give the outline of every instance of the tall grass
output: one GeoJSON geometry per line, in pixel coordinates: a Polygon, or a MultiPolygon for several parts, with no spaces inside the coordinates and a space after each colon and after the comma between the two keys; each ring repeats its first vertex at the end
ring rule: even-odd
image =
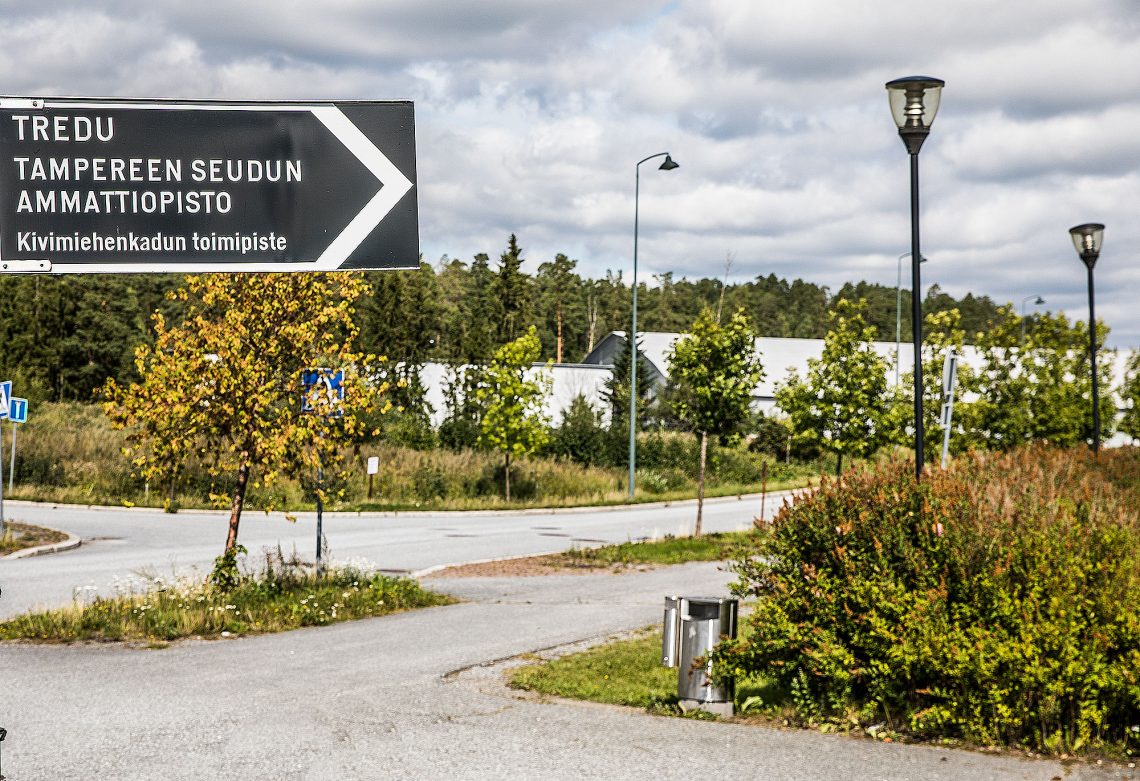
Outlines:
{"type": "MultiPolygon", "coordinates": [[[[86,504],[131,504],[155,507],[208,507],[215,495],[214,506],[224,506],[233,486],[234,475],[211,476],[203,464],[191,459],[182,465],[174,480],[151,484],[133,475],[129,462],[122,454],[127,434],[113,429],[97,405],[40,404],[18,432],[14,498],[86,504]]],[[[375,440],[344,451],[344,475],[326,471],[324,485],[331,498],[325,505],[330,509],[494,509],[507,506],[503,499],[503,461],[500,453],[476,450],[418,450],[375,440]],[[373,477],[371,497],[366,466],[368,456],[378,456],[381,470],[373,477]]],[[[512,463],[512,507],[561,506],[626,502],[626,469],[585,466],[566,459],[531,457],[512,463]]],[[[643,499],[667,501],[695,496],[696,448],[694,437],[673,433],[655,433],[642,436],[638,475],[639,492],[643,499]]],[[[712,448],[709,495],[728,495],[759,490],[762,464],[768,460],[770,490],[802,484],[819,470],[815,465],[789,467],[743,449],[712,448]]],[[[250,484],[245,505],[251,509],[306,510],[315,506],[313,479],[282,479],[272,485],[250,484]]],[[[0,453],[7,467],[11,427],[4,427],[0,453]]]]}

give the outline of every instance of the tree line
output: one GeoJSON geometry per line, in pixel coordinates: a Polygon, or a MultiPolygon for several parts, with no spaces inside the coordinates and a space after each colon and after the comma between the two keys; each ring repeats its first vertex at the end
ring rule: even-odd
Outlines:
{"type": "MultiPolygon", "coordinates": [[[[387,358],[411,376],[411,368],[429,361],[458,364],[486,363],[500,346],[535,328],[541,361],[580,362],[609,331],[629,329],[631,288],[619,270],[597,279],[581,276],[577,261],[561,253],[550,259],[529,258],[513,234],[497,257],[481,252],[467,261],[446,256],[413,270],[361,273],[370,291],[357,302],[358,348],[387,358]]],[[[133,355],[136,344],[155,342],[151,316],[157,310],[168,321],[178,321],[185,312],[182,302],[167,295],[185,284],[183,275],[126,275],[0,276],[0,373],[34,401],[92,401],[107,378],[122,383],[140,379],[133,355]]],[[[639,330],[677,332],[688,330],[704,309],[727,313],[743,310],[758,335],[776,337],[822,338],[827,331],[829,314],[840,299],[867,301],[866,318],[883,340],[896,335],[896,288],[869,282],[846,283],[838,291],[800,279],[789,281],[770,273],[739,283],[712,276],[693,280],[664,273],[639,284],[639,330]]],[[[923,302],[927,313],[958,309],[965,332],[972,334],[987,330],[999,309],[988,297],[969,294],[958,300],[933,286],[923,302]]],[[[910,340],[910,291],[901,291],[901,339],[910,340]]]]}

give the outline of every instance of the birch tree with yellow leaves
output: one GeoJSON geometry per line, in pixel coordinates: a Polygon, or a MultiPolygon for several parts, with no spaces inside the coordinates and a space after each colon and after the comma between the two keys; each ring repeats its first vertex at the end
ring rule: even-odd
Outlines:
{"type": "Polygon", "coordinates": [[[135,349],[135,362],[141,381],[122,385],[110,379],[104,387],[104,411],[115,426],[129,430],[127,454],[140,477],[150,480],[169,478],[190,455],[201,459],[213,476],[233,479],[231,491],[217,498],[230,504],[230,518],[223,556],[233,559],[247,488],[271,484],[279,477],[314,473],[319,466],[331,472],[343,464],[342,444],[366,434],[365,413],[374,410],[386,389],[378,369],[382,359],[356,352],[355,304],[370,291],[361,274],[341,273],[221,274],[191,275],[170,297],[184,305],[185,316],[179,325],[170,325],[157,311],[153,316],[154,340],[135,349]],[[318,367],[344,370],[343,401],[315,391],[311,395],[312,414],[302,414],[302,370],[318,367]]]}

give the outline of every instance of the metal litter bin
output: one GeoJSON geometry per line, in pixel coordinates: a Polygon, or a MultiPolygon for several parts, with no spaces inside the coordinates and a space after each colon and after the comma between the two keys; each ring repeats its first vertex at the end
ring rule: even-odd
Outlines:
{"type": "Polygon", "coordinates": [[[738,600],[729,598],[672,597],[665,597],[662,662],[665,667],[678,667],[678,700],[683,710],[700,709],[722,715],[732,715],[734,687],[730,680],[717,687],[711,680],[711,663],[706,659],[723,637],[736,638],[738,600]],[[705,664],[695,665],[694,660],[706,657],[705,664]]]}

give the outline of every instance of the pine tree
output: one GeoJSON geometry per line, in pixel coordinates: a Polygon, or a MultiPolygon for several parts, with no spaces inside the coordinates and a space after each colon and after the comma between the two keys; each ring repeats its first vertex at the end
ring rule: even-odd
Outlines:
{"type": "MultiPolygon", "coordinates": [[[[604,382],[601,394],[610,412],[607,440],[608,459],[611,464],[628,466],[628,451],[630,396],[630,372],[632,364],[631,342],[628,338],[623,340],[622,346],[616,355],[610,377],[604,382]]],[[[650,394],[653,384],[650,364],[641,350],[638,342],[637,393],[638,431],[643,429],[643,423],[650,415],[650,394]]]]}
{"type": "Polygon", "coordinates": [[[497,341],[501,344],[513,341],[525,331],[530,322],[531,308],[531,279],[521,271],[522,257],[522,250],[519,246],[515,234],[510,234],[508,241],[508,248],[501,254],[498,273],[495,279],[494,290],[500,312],[500,318],[498,322],[497,341]]]}

